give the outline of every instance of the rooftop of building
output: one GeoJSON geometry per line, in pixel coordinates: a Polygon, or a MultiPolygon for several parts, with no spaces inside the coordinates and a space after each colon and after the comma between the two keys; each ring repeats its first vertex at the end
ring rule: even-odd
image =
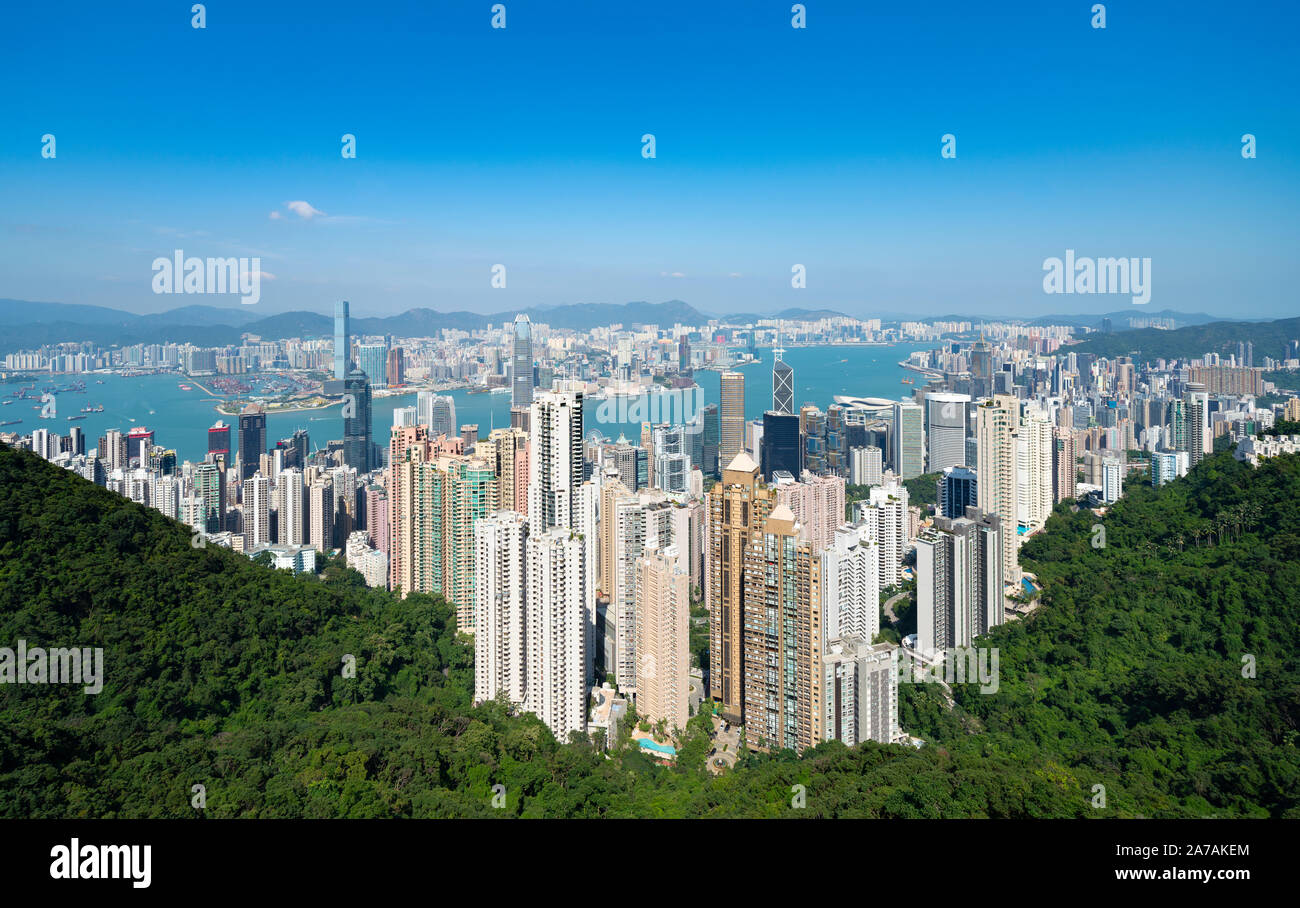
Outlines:
{"type": "Polygon", "coordinates": [[[750,473],[756,472],[759,468],[749,455],[743,451],[737,454],[725,470],[732,471],[750,473]]]}

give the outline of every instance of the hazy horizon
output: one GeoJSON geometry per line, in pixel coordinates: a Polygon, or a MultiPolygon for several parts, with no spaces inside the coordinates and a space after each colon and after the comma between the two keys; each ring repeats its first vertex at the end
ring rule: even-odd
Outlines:
{"type": "MultiPolygon", "coordinates": [[[[1135,317],[1162,317],[1170,313],[1187,316],[1207,316],[1224,321],[1258,321],[1294,317],[1286,315],[1255,317],[1211,311],[1182,309],[1171,306],[1121,308],[1111,297],[1093,296],[1094,305],[1083,304],[1021,315],[993,311],[963,312],[957,308],[939,308],[933,313],[907,313],[871,308],[857,313],[836,304],[814,307],[794,305],[770,309],[734,307],[726,310],[706,309],[682,299],[608,301],[579,301],[544,305],[524,303],[514,307],[480,310],[454,305],[414,305],[397,311],[373,310],[355,300],[349,300],[351,318],[383,318],[397,316],[416,309],[427,309],[446,314],[464,312],[482,316],[495,316],[534,310],[553,310],[571,306],[592,305],[611,306],[684,304],[711,318],[751,313],[763,316],[774,316],[782,311],[797,309],[812,311],[828,310],[863,320],[878,318],[884,321],[917,320],[924,321],[946,316],[956,316],[969,319],[998,318],[1025,320],[1058,315],[1062,317],[1131,314],[1135,317]]],[[[279,315],[303,312],[333,318],[334,300],[311,306],[289,306],[274,309],[262,305],[242,306],[237,302],[226,304],[213,296],[161,295],[160,299],[173,301],[171,306],[144,308],[89,302],[70,303],[57,300],[23,300],[0,295],[0,301],[48,305],[97,306],[139,316],[156,315],[187,308],[200,307],[210,310],[229,309],[236,317],[231,324],[279,315]]],[[[49,319],[33,319],[35,324],[49,319]]]]}

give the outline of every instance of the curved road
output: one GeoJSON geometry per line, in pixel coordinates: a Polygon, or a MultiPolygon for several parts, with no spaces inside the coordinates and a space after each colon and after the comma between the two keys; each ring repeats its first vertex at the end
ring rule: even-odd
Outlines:
{"type": "Polygon", "coordinates": [[[903,591],[889,598],[884,605],[883,609],[885,614],[889,619],[891,623],[897,623],[898,619],[893,610],[895,603],[910,596],[910,591],[903,591]]]}

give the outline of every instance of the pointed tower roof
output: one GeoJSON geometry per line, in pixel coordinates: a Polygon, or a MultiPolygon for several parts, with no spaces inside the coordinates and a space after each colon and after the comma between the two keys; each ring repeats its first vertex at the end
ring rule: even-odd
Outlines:
{"type": "Polygon", "coordinates": [[[759,469],[758,465],[750,458],[746,452],[740,451],[726,468],[729,471],[735,471],[749,473],[753,473],[759,469]]]}

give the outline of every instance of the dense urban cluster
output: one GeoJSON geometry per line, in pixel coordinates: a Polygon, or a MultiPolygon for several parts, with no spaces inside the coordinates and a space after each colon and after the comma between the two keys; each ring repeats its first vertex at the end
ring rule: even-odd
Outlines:
{"type": "Polygon", "coordinates": [[[106,432],[92,449],[77,426],[66,437],[43,427],[5,440],[191,527],[193,547],[220,546],[298,573],[315,574],[338,553],[376,589],[442,596],[472,653],[475,702],[505,701],[539,718],[560,741],[591,734],[607,748],[632,737],[653,760],[675,760],[693,716],[708,713],[719,770],[747,752],[806,751],[828,741],[921,744],[900,719],[900,677],[936,666],[1038,607],[1043,579],[1022,569],[1021,550],[1061,507],[1103,516],[1135,480],[1159,488],[1211,457],[1221,439],[1248,465],[1300,448],[1295,436],[1257,437],[1278,422],[1300,420],[1300,398],[1279,396],[1263,374],[1298,365],[1296,343],[1256,368],[1251,345],[1188,360],[1105,357],[1072,349],[1075,328],[943,321],[889,326],[837,316],[727,324],[552,329],[520,315],[510,324],[425,338],[354,337],[347,303],[338,304],[333,339],[247,340],[237,349],[166,345],[96,352],[53,349],[7,356],[5,368],[55,373],[162,368],[196,376],[298,371],[290,398],[341,401],[344,435],[315,446],[305,429],[272,443],[267,434],[268,400],[248,403],[208,430],[206,458],[183,462],[144,426],[106,432]],[[834,395],[829,400],[801,402],[782,344],[889,343],[905,339],[930,341],[933,349],[909,355],[906,398],[834,395]],[[458,424],[451,387],[510,395],[510,425],[458,424]],[[771,403],[760,415],[746,412],[745,389],[769,347],[771,403]],[[415,405],[396,409],[391,428],[373,425],[374,395],[414,391],[415,405]],[[703,402],[695,374],[719,371],[719,400],[703,402]],[[599,430],[611,421],[634,433],[611,439],[599,430]],[[887,607],[898,601],[912,617],[906,627],[887,607]],[[601,407],[620,415],[613,420],[593,418],[601,407]]]}

